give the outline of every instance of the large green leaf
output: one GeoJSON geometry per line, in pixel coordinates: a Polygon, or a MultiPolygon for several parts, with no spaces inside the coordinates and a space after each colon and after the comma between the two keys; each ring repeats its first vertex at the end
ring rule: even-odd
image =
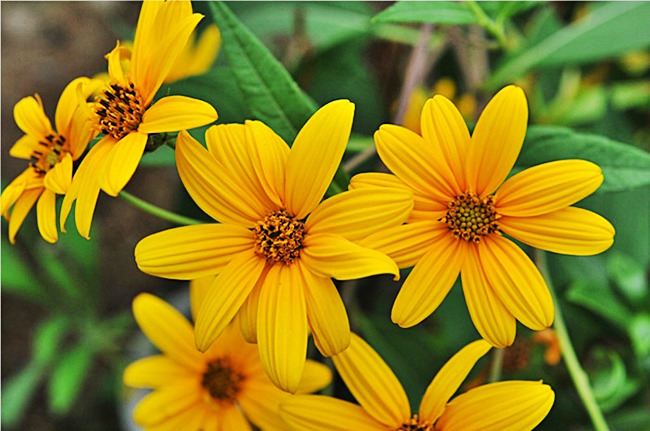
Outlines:
{"type": "Polygon", "coordinates": [[[516,164],[516,168],[525,168],[550,161],[564,159],[582,159],[596,163],[603,169],[604,181],[598,192],[604,192],[623,191],[650,184],[650,154],[638,148],[597,135],[577,133],[567,128],[543,126],[531,126],[527,133],[526,140],[516,164]]]}
{"type": "Polygon", "coordinates": [[[619,300],[613,293],[607,284],[598,285],[588,281],[580,280],[571,284],[565,295],[567,300],[580,305],[588,309],[625,330],[629,324],[632,318],[632,314],[619,300]]]}
{"type": "Polygon", "coordinates": [[[49,403],[51,410],[57,414],[63,414],[69,411],[84,385],[84,381],[91,367],[94,352],[85,344],[79,344],[63,354],[53,370],[48,387],[49,403]]]}
{"type": "Polygon", "coordinates": [[[642,49],[650,45],[650,32],[647,24],[650,20],[650,2],[611,2],[595,9],[589,16],[566,27],[535,45],[520,51],[519,55],[512,57],[499,67],[488,81],[487,88],[494,89],[505,83],[515,80],[534,68],[591,62],[621,54],[631,50],[642,49]]]}
{"type": "Polygon", "coordinates": [[[31,362],[17,374],[7,379],[3,379],[2,388],[2,402],[1,419],[2,425],[9,427],[17,425],[21,419],[45,371],[43,366],[35,362],[31,362]]]}
{"type": "Polygon", "coordinates": [[[468,24],[476,22],[476,15],[472,12],[461,3],[445,1],[430,2],[404,1],[399,1],[377,15],[373,19],[374,22],[389,22],[393,23],[400,22],[433,23],[460,25],[458,24],[468,24]]]}

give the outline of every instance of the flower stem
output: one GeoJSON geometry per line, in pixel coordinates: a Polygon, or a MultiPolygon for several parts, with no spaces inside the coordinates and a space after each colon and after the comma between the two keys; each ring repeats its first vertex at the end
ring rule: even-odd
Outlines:
{"type": "Polygon", "coordinates": [[[492,353],[490,368],[488,379],[489,383],[497,382],[500,380],[505,352],[505,348],[495,348],[492,353]]]}
{"type": "Polygon", "coordinates": [[[177,214],[154,205],[134,196],[122,190],[119,194],[120,197],[135,207],[143,211],[165,220],[181,225],[192,225],[204,223],[204,222],[177,214]]]}
{"type": "Polygon", "coordinates": [[[554,328],[557,334],[564,359],[575,387],[589,415],[596,431],[609,431],[609,428],[597,403],[586,373],[582,368],[579,362],[575,351],[572,344],[563,318],[557,296],[552,285],[545,252],[536,249],[536,263],[554,299],[555,311],[555,317],[554,328]]]}
{"type": "Polygon", "coordinates": [[[476,1],[466,1],[465,4],[474,14],[477,19],[477,24],[494,36],[499,44],[504,50],[508,50],[508,46],[502,23],[498,23],[491,19],[476,1]]]}

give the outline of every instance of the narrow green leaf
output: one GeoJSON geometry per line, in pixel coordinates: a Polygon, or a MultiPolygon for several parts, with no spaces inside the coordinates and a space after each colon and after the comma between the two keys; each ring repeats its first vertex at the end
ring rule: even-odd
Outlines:
{"type": "Polygon", "coordinates": [[[61,342],[67,332],[69,323],[65,316],[55,316],[41,323],[35,332],[33,343],[33,361],[39,364],[46,365],[50,364],[58,353],[61,342]]]}
{"type": "Polygon", "coordinates": [[[642,361],[645,361],[644,365],[647,371],[650,371],[650,314],[645,313],[635,316],[629,327],[629,333],[636,356],[642,361]]]}
{"type": "Polygon", "coordinates": [[[470,24],[476,22],[476,16],[461,3],[445,1],[428,2],[408,1],[399,1],[374,17],[372,22],[397,23],[407,22],[412,23],[433,23],[459,25],[462,24],[470,24]]]}
{"type": "Polygon", "coordinates": [[[30,299],[36,299],[43,298],[43,293],[41,285],[32,274],[31,270],[24,262],[15,246],[11,244],[3,238],[0,250],[2,263],[1,280],[3,292],[12,292],[26,297],[30,299]]]}
{"type": "Polygon", "coordinates": [[[85,378],[89,371],[92,364],[93,353],[85,344],[79,344],[63,354],[53,370],[48,388],[48,397],[50,409],[56,414],[64,414],[69,411],[84,385],[85,378]]]}
{"type": "Polygon", "coordinates": [[[628,325],[632,318],[631,312],[627,310],[613,293],[607,284],[597,285],[588,281],[580,280],[571,284],[565,295],[567,300],[586,308],[618,326],[621,329],[626,330],[628,325]]]}
{"type": "Polygon", "coordinates": [[[614,280],[621,291],[632,305],[638,304],[648,297],[648,281],[646,277],[645,271],[642,265],[627,255],[619,252],[617,253],[611,253],[607,261],[607,268],[610,275],[614,280]]]}
{"type": "Polygon", "coordinates": [[[591,380],[592,380],[594,394],[599,405],[605,412],[612,411],[621,404],[628,398],[638,391],[639,387],[638,383],[628,378],[625,366],[619,354],[612,350],[598,350],[596,355],[600,361],[608,363],[603,368],[593,373],[591,380]]]}
{"type": "Polygon", "coordinates": [[[41,380],[45,371],[43,366],[32,361],[17,374],[6,379],[3,378],[2,391],[2,397],[1,421],[2,425],[10,428],[16,426],[23,417],[31,399],[41,380]]]}
{"type": "Polygon", "coordinates": [[[581,159],[590,161],[598,165],[602,168],[604,176],[604,182],[597,192],[608,192],[628,190],[650,184],[650,154],[638,148],[597,135],[577,133],[568,128],[539,126],[531,126],[528,131],[524,145],[516,164],[517,168],[527,168],[538,164],[561,159],[581,159]]]}

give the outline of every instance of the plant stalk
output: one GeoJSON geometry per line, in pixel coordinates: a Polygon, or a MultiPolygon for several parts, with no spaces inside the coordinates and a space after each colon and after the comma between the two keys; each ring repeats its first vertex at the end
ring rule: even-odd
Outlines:
{"type": "Polygon", "coordinates": [[[177,214],[154,205],[124,191],[119,192],[120,197],[135,207],[141,210],[164,220],[181,225],[193,225],[205,223],[204,222],[177,214]]]}

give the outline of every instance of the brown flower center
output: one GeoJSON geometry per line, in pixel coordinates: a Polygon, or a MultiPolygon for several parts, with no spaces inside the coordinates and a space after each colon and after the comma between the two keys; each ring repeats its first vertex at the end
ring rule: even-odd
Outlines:
{"type": "Polygon", "coordinates": [[[106,89],[96,102],[95,111],[99,117],[99,128],[103,134],[109,135],[118,140],[125,136],[132,131],[137,129],[142,120],[145,109],[144,102],[132,82],[127,86],[113,83],[106,89]]]}
{"type": "Polygon", "coordinates": [[[409,421],[403,424],[398,428],[394,431],[435,431],[434,424],[429,421],[423,420],[419,418],[416,413],[409,421]]]}
{"type": "Polygon", "coordinates": [[[448,203],[446,215],[439,220],[447,224],[452,231],[454,236],[476,243],[480,242],[481,237],[490,234],[497,232],[499,229],[497,222],[500,216],[496,211],[494,203],[494,199],[492,195],[482,198],[468,192],[457,196],[455,200],[448,203]]]}
{"type": "Polygon", "coordinates": [[[50,134],[46,136],[44,141],[39,142],[40,147],[32,152],[29,165],[40,175],[44,175],[59,162],[67,150],[64,148],[66,141],[64,137],[58,134],[50,134]]]}
{"type": "Polygon", "coordinates": [[[286,210],[283,209],[266,215],[263,219],[257,222],[254,229],[255,237],[255,252],[266,259],[268,263],[273,264],[280,262],[286,265],[291,264],[295,259],[299,257],[305,232],[304,231],[304,223],[293,218],[286,210]]]}
{"type": "Polygon", "coordinates": [[[230,359],[226,357],[222,357],[214,360],[207,365],[207,368],[203,375],[202,381],[202,385],[208,392],[213,399],[220,402],[226,402],[233,403],[241,389],[242,384],[244,380],[244,376],[233,367],[230,359]]]}

